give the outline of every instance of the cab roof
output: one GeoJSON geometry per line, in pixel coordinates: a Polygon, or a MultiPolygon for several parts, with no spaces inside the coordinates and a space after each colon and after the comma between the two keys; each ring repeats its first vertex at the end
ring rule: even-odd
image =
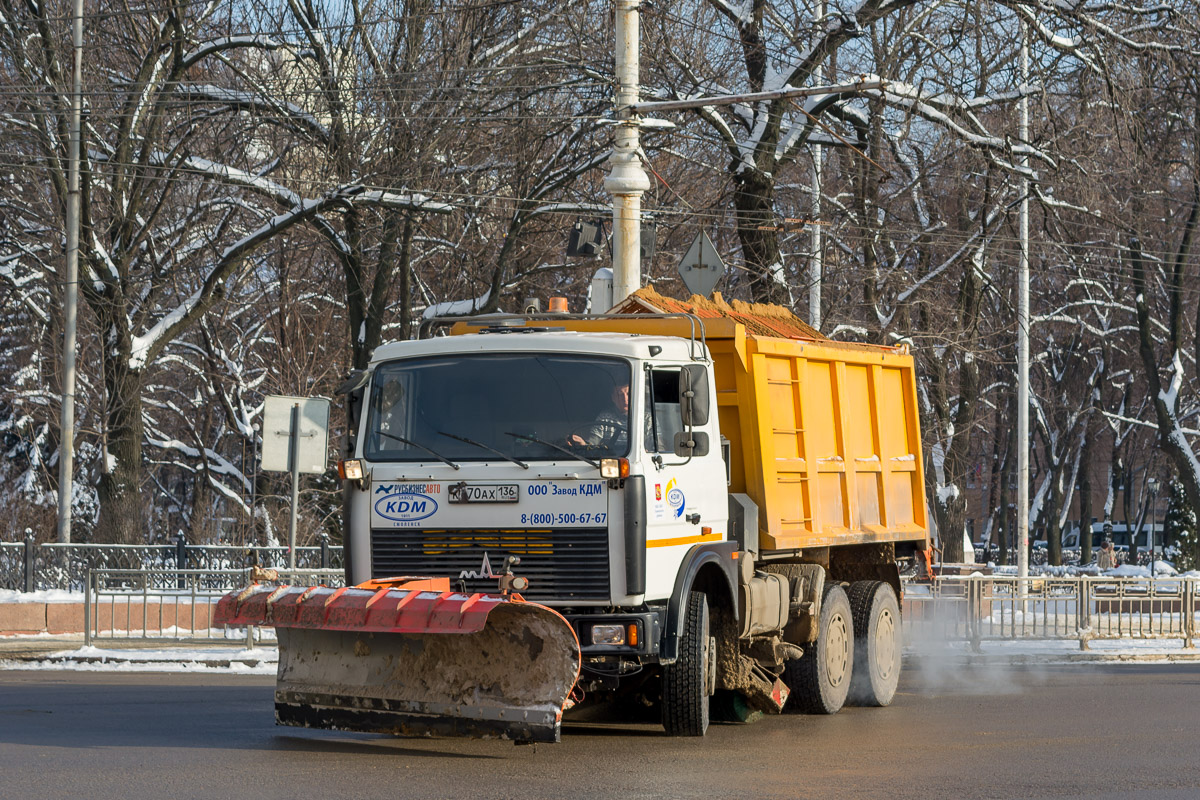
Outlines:
{"type": "Polygon", "coordinates": [[[372,356],[371,364],[402,358],[455,353],[508,352],[549,352],[600,355],[634,359],[653,359],[663,361],[691,361],[691,342],[676,337],[608,332],[582,332],[555,330],[548,326],[544,328],[516,328],[408,341],[391,342],[380,346],[372,356]]]}

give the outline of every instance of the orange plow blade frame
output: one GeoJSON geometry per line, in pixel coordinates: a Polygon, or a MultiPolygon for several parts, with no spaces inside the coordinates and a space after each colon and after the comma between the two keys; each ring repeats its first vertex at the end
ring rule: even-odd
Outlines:
{"type": "Polygon", "coordinates": [[[525,741],[559,741],[563,708],[580,672],[580,649],[573,627],[553,609],[513,597],[450,592],[444,579],[375,582],[354,588],[253,586],[220,599],[214,618],[216,624],[275,626],[280,647],[275,702],[277,723],[285,725],[418,736],[496,737],[525,741]]]}

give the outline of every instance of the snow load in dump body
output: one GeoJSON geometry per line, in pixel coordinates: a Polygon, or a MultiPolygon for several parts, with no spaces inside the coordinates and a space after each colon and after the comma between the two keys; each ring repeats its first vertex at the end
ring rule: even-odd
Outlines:
{"type": "Polygon", "coordinates": [[[277,723],[285,725],[418,736],[456,736],[554,742],[560,740],[562,712],[580,671],[580,648],[573,628],[554,610],[513,597],[450,592],[446,579],[420,579],[395,587],[335,589],[324,587],[252,586],[221,598],[216,611],[215,624],[275,626],[280,650],[275,697],[277,723]]]}
{"type": "MultiPolygon", "coordinates": [[[[643,287],[610,312],[630,316],[602,319],[537,320],[526,324],[534,326],[552,324],[568,331],[618,333],[703,339],[712,355],[721,434],[730,440],[730,492],[747,494],[759,507],[759,546],[767,551],[906,541],[929,544],[914,361],[907,348],[831,341],[783,307],[694,297],[686,301],[673,300],[643,287]],[[654,314],[689,314],[697,319],[665,318],[654,314]]],[[[459,322],[452,332],[471,333],[478,327],[459,322]]]]}

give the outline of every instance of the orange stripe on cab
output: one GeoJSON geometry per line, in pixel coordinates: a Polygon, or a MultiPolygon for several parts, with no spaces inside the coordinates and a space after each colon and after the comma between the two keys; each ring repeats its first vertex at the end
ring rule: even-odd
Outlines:
{"type": "Polygon", "coordinates": [[[647,548],[665,547],[724,541],[724,536],[721,532],[684,537],[648,540],[646,544],[647,548]]]}

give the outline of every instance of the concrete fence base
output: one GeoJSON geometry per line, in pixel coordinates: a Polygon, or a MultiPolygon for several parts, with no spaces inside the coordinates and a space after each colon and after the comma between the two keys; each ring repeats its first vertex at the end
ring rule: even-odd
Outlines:
{"type": "MultiPolygon", "coordinates": [[[[212,604],[206,602],[193,605],[189,602],[166,602],[131,600],[130,602],[102,603],[93,606],[93,631],[101,636],[115,632],[139,635],[168,635],[175,630],[189,631],[209,629],[212,604]]],[[[45,634],[53,635],[82,634],[85,629],[84,603],[18,603],[0,604],[0,635],[22,635],[45,634]]]]}

